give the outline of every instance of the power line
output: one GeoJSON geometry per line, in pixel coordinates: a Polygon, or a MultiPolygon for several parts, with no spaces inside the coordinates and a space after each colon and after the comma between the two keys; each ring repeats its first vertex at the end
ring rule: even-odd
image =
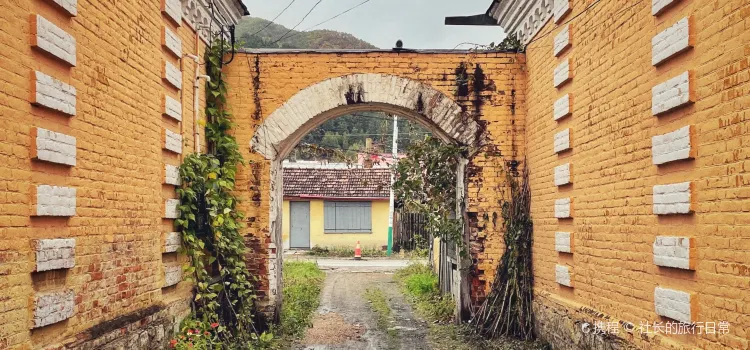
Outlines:
{"type": "Polygon", "coordinates": [[[315,25],[308,28],[304,30],[294,34],[288,37],[287,39],[289,39],[299,35],[307,32],[312,29],[317,27],[341,16],[371,1],[372,0],[366,0],[362,2],[336,15],[315,25]]]}
{"type": "Polygon", "coordinates": [[[266,24],[263,28],[252,34],[250,35],[253,36],[254,36],[258,34],[266,29],[272,24],[294,3],[295,3],[296,0],[292,0],[279,14],[266,24]]]}
{"type": "Polygon", "coordinates": [[[294,27],[290,29],[283,35],[278,39],[269,45],[273,45],[284,39],[287,35],[299,26],[313,11],[322,1],[323,0],[318,0],[317,2],[300,21],[294,27]]]}

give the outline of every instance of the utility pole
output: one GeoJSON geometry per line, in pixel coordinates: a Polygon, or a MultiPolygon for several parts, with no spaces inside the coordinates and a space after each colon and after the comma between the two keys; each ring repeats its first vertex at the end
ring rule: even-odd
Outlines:
{"type": "MultiPolygon", "coordinates": [[[[394,204],[394,194],[393,185],[395,181],[395,169],[391,169],[391,175],[390,182],[391,186],[390,189],[388,229],[388,233],[387,256],[391,256],[393,247],[393,238],[394,204]]],[[[393,133],[392,154],[394,165],[398,160],[398,118],[395,114],[393,117],[393,133]]]]}

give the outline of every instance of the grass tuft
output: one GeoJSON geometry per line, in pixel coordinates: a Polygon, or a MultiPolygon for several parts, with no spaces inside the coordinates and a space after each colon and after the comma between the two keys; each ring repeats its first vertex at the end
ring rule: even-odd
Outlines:
{"type": "Polygon", "coordinates": [[[284,286],[282,291],[283,300],[280,323],[274,331],[275,334],[282,335],[277,348],[281,348],[302,336],[307,328],[311,325],[314,314],[319,305],[319,297],[325,277],[325,273],[321,271],[314,262],[285,262],[283,269],[284,286]]]}

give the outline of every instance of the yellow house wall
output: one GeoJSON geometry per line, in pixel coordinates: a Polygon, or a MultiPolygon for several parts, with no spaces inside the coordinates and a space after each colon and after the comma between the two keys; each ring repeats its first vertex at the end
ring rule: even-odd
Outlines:
{"type": "MultiPolygon", "coordinates": [[[[371,210],[372,226],[372,233],[366,234],[362,233],[350,234],[324,234],[324,200],[310,200],[310,247],[337,247],[341,246],[348,247],[354,247],[358,240],[362,248],[380,248],[387,244],[388,230],[388,217],[389,205],[388,201],[373,201],[371,210]]],[[[284,199],[283,208],[282,233],[284,248],[289,250],[290,246],[290,224],[291,220],[290,211],[290,201],[284,199]]]]}

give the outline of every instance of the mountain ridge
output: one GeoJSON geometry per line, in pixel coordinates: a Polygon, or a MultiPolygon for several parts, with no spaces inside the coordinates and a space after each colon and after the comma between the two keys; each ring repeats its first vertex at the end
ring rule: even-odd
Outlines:
{"type": "Polygon", "coordinates": [[[376,49],[379,48],[348,33],[322,29],[305,32],[290,29],[283,26],[258,17],[244,17],[237,25],[235,34],[240,47],[249,49],[256,48],[314,49],[376,49]]]}

